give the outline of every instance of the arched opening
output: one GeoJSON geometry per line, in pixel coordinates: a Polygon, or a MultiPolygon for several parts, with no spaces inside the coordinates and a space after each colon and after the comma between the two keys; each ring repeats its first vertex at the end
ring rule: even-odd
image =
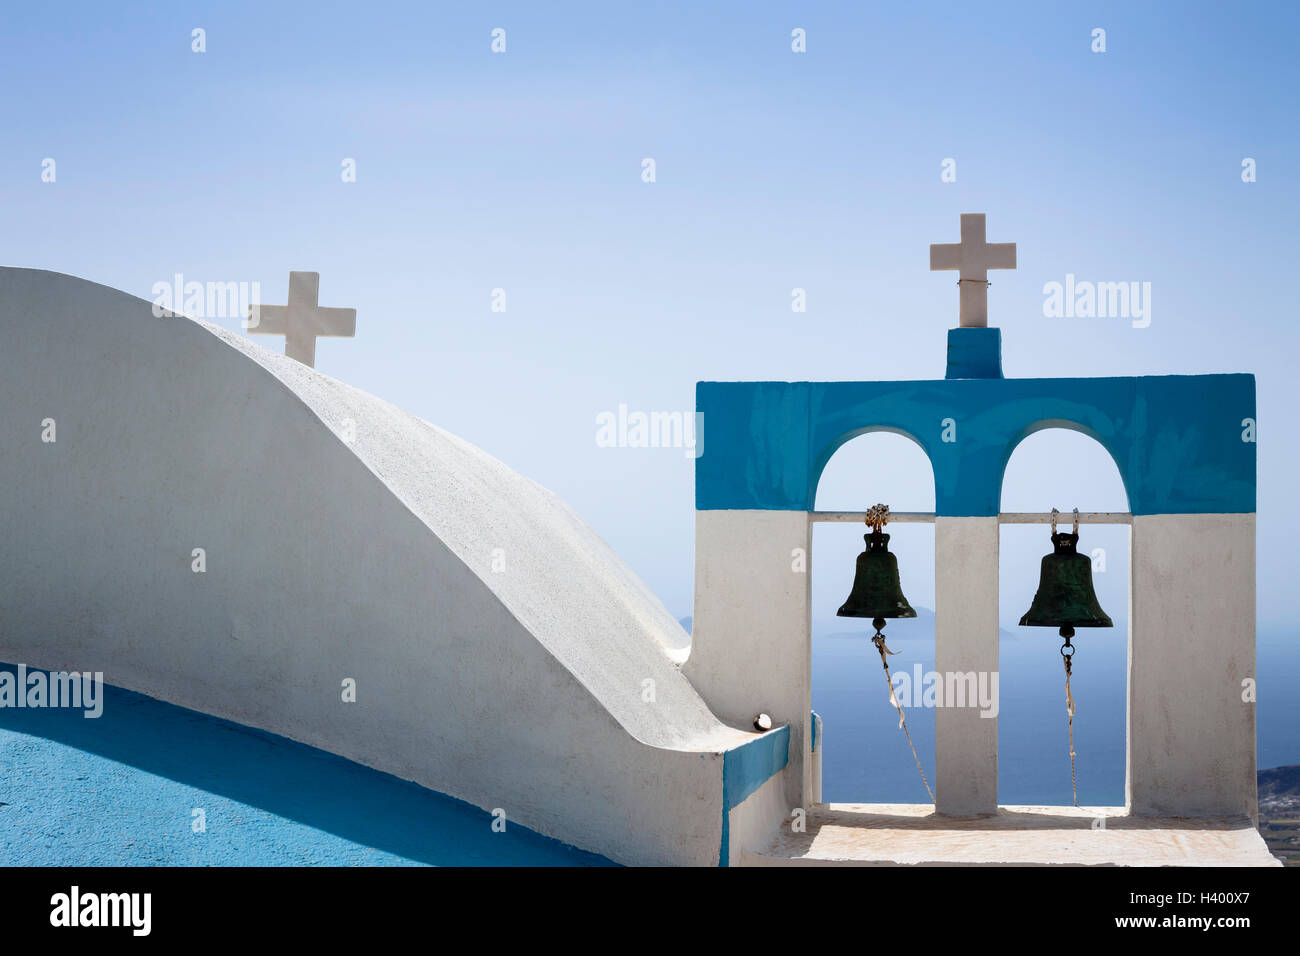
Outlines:
{"type": "MultiPolygon", "coordinates": [[[[1061,530],[1070,530],[1070,511],[1127,513],[1130,505],[1116,461],[1100,442],[1082,432],[1056,425],[1030,434],[1014,448],[1003,474],[999,550],[999,804],[1070,805],[1073,801],[1061,639],[1054,628],[1019,626],[1019,620],[1032,603],[1039,582],[1041,558],[1052,550],[1048,524],[1007,524],[1008,513],[1038,513],[1061,509],[1061,530]]],[[[1075,636],[1071,684],[1075,709],[1073,730],[1079,806],[1122,806],[1125,801],[1125,770],[1130,537],[1128,524],[1081,524],[1078,552],[1093,557],[1093,584],[1100,606],[1114,622],[1114,628],[1079,628],[1075,636]]]]}
{"type": "MultiPolygon", "coordinates": [[[[925,803],[929,801],[889,694],[869,620],[835,616],[852,588],[858,554],[864,549],[865,525],[855,522],[815,522],[812,535],[812,708],[822,719],[822,800],[826,802],[925,803]]],[[[844,443],[829,459],[818,480],[814,504],[817,512],[863,512],[878,502],[888,504],[893,512],[933,512],[936,503],[931,463],[920,445],[907,436],[891,431],[871,431],[844,443]]],[[[931,522],[909,523],[900,521],[887,525],[890,551],[897,556],[903,591],[918,617],[890,620],[885,629],[889,649],[899,653],[889,657],[890,671],[912,683],[918,670],[928,672],[934,668],[934,526],[931,522]]],[[[934,783],[934,710],[922,707],[919,695],[898,695],[905,708],[908,728],[931,787],[934,783]]]]}

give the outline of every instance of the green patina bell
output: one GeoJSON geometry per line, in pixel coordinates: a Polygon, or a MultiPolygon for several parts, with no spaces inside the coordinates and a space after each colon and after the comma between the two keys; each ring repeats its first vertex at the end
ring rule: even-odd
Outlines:
{"type": "Polygon", "coordinates": [[[889,535],[877,529],[863,536],[868,548],[857,557],[856,574],[850,595],[837,612],[837,616],[880,619],[895,618],[915,618],[916,613],[902,593],[896,556],[888,551],[889,535]]]}
{"type": "Polygon", "coordinates": [[[1066,707],[1069,731],[1069,750],[1074,805],[1078,807],[1078,800],[1073,727],[1075,707],[1071,686],[1073,646],[1072,641],[1076,627],[1113,627],[1112,619],[1100,608],[1093,586],[1091,558],[1077,553],[1079,513],[1075,508],[1073,533],[1057,532],[1057,509],[1052,510],[1051,537],[1054,552],[1042,557],[1039,586],[1030,608],[1020,620],[1020,626],[1038,626],[1057,627],[1064,642],[1060,650],[1064,663],[1066,707]]]}
{"type": "Polygon", "coordinates": [[[1039,585],[1031,606],[1018,623],[1022,626],[1047,626],[1060,628],[1063,636],[1070,636],[1076,627],[1113,627],[1112,619],[1101,609],[1094,590],[1092,578],[1092,563],[1089,557],[1076,552],[1078,537],[1076,524],[1074,533],[1057,533],[1054,525],[1051,539],[1055,550],[1042,558],[1039,585]]]}

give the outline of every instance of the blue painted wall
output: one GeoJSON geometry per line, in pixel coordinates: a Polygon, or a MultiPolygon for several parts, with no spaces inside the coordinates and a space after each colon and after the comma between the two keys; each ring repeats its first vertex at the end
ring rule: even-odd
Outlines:
{"type": "Polygon", "coordinates": [[[1117,462],[1133,514],[1248,513],[1255,512],[1256,444],[1243,441],[1243,419],[1255,419],[1255,379],[1249,374],[1109,378],[1011,379],[989,378],[899,382],[791,383],[787,382],[697,383],[696,407],[704,416],[704,454],[696,460],[696,509],[812,510],[817,482],[827,461],[842,443],[869,431],[895,431],[915,440],[929,456],[935,474],[936,513],[947,516],[990,516],[999,514],[1003,471],[1017,444],[1030,433],[1048,427],[1071,427],[1098,440],[1117,462]],[[956,441],[942,441],[944,419],[954,420],[956,441]]]}
{"type": "Polygon", "coordinates": [[[490,815],[479,808],[309,746],[106,685],[103,716],[87,720],[79,710],[0,707],[0,865],[174,865],[265,866],[286,865],[609,866],[610,862],[507,821],[506,832],[492,832],[490,815]],[[192,832],[193,808],[206,811],[206,833],[192,832]]]}

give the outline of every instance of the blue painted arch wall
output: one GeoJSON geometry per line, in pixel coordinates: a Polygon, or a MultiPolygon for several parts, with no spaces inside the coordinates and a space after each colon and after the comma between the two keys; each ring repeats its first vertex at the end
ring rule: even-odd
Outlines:
{"type": "Polygon", "coordinates": [[[1133,514],[1196,513],[1252,513],[1255,509],[1255,443],[1243,440],[1243,420],[1255,418],[1255,378],[1250,374],[1050,379],[970,379],[894,382],[801,383],[797,382],[698,383],[697,411],[703,413],[704,452],[696,461],[696,509],[812,510],[817,482],[828,459],[845,441],[872,430],[899,432],[917,442],[930,460],[935,475],[936,513],[947,516],[987,516],[999,514],[1002,476],[1011,453],[1026,436],[1045,427],[1068,427],[1085,433],[1105,447],[1117,464],[1133,514]],[[943,423],[950,418],[955,426],[955,441],[942,441],[943,423]]]}
{"type": "MultiPolygon", "coordinates": [[[[842,436],[834,447],[822,453],[814,462],[812,472],[813,490],[811,499],[815,505],[817,492],[826,468],[839,450],[854,440],[868,434],[894,434],[908,439],[918,447],[926,457],[931,487],[935,486],[934,468],[924,444],[915,436],[894,428],[882,427],[866,427],[842,436]]],[[[1001,500],[1001,487],[1005,480],[1006,469],[1014,452],[1027,437],[1040,431],[1057,428],[1065,429],[1086,435],[1098,443],[1118,469],[1113,452],[1092,431],[1073,422],[1058,420],[1043,420],[1032,424],[1021,431],[1008,446],[999,473],[999,500],[1001,500]]],[[[1126,500],[1129,491],[1125,487],[1126,500]]]]}
{"type": "Polygon", "coordinates": [[[917,436],[897,428],[882,426],[869,426],[853,430],[840,437],[833,446],[823,450],[814,461],[811,469],[812,491],[810,499],[815,505],[817,489],[826,467],[837,452],[848,443],[864,435],[882,433],[899,435],[911,441],[920,448],[930,466],[931,479],[934,480],[934,469],[928,448],[917,436]]]}

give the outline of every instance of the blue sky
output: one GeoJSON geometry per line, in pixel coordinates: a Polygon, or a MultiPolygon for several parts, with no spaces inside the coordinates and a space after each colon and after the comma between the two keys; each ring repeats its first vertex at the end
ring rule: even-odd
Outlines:
{"type": "MultiPolygon", "coordinates": [[[[1300,431],[1294,409],[1294,265],[1299,257],[1295,42],[1300,12],[1293,4],[497,4],[102,4],[77,3],[10,9],[0,36],[2,263],[70,272],[150,299],[153,285],[181,272],[188,280],[260,282],[265,303],[283,302],[289,269],[320,271],[322,304],[357,307],[358,338],[319,342],[316,367],[465,437],[562,495],[616,548],[678,614],[690,613],[693,570],[693,462],[678,450],[597,447],[595,416],[618,408],[692,411],[696,380],[941,378],[946,330],[957,322],[954,276],[928,272],[928,244],[957,241],[960,212],[987,212],[989,240],[1018,242],[1019,269],[991,275],[990,320],[1002,328],[1007,376],[1255,372],[1259,391],[1259,605],[1261,630],[1292,627],[1291,576],[1300,521],[1292,493],[1300,431]],[[1151,282],[1151,321],[1043,317],[1043,286],[1070,273],[1083,280],[1151,282]],[[1257,182],[1241,182],[1242,158],[1257,160],[1257,182]],[[792,288],[807,290],[807,312],[791,312],[792,288]],[[807,53],[790,51],[793,28],[807,31],[807,53]],[[492,289],[506,289],[507,312],[490,311],[492,289]],[[1106,53],[1091,52],[1093,28],[1106,29],[1106,53]],[[506,29],[506,53],[490,52],[495,27],[506,29]],[[206,53],[191,52],[193,28],[206,30],[206,53]],[[357,182],[341,182],[343,159],[356,160],[357,182]],[[957,182],[940,181],[944,159],[956,160],[957,182]],[[641,181],[643,158],[656,160],[656,182],[641,181]],[[57,162],[55,183],[40,181],[45,157],[57,162]]],[[[1011,464],[1025,475],[1008,510],[1116,507],[1114,465],[1075,436],[1049,436],[1011,464]],[[1035,489],[1062,448],[1076,449],[1068,488],[1056,474],[1040,505],[1035,489]]],[[[902,510],[921,507],[928,470],[899,458],[897,491],[863,491],[902,510]]],[[[1033,572],[1044,543],[1026,537],[1004,577],[1033,572]]],[[[836,507],[862,507],[850,482],[836,507]]]]}

